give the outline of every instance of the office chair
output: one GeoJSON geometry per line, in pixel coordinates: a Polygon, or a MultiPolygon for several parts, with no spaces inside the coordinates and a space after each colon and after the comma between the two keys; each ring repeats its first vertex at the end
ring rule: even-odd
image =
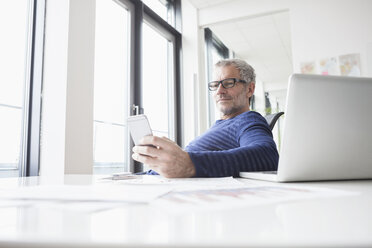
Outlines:
{"type": "Polygon", "coordinates": [[[265,116],[265,118],[270,128],[270,130],[273,130],[273,128],[275,125],[280,116],[284,114],[284,112],[277,112],[279,113],[270,114],[265,116]]]}

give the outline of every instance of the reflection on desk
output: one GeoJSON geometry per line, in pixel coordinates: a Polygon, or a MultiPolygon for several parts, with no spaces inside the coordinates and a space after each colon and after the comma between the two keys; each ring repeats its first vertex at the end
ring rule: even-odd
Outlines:
{"type": "MultiPolygon", "coordinates": [[[[96,202],[92,201],[63,203],[54,201],[0,201],[0,247],[125,247],[243,247],[265,246],[270,247],[292,247],[309,246],[313,247],[336,246],[372,246],[372,186],[372,180],[321,182],[280,184],[243,179],[222,181],[213,187],[211,179],[201,180],[199,188],[186,187],[197,183],[189,180],[174,182],[166,181],[174,191],[148,204],[139,204],[96,202]],[[276,200],[265,201],[267,194],[278,194],[276,200]],[[192,199],[194,202],[174,203],[174,199],[179,200],[192,199]],[[303,192],[298,191],[288,194],[290,189],[303,189],[303,192]],[[227,205],[223,198],[231,199],[227,205]],[[183,211],[170,211],[178,207],[183,211]],[[203,183],[206,189],[199,189],[203,183]]],[[[118,182],[102,180],[97,177],[84,175],[67,175],[58,183],[68,185],[117,185],[118,182]]],[[[30,186],[44,185],[45,180],[39,177],[9,178],[0,180],[0,189],[4,190],[30,186]]]]}

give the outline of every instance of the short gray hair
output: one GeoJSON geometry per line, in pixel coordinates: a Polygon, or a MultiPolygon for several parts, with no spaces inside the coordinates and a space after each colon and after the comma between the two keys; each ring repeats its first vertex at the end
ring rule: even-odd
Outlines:
{"type": "Polygon", "coordinates": [[[251,82],[255,83],[256,77],[255,71],[252,66],[251,66],[245,61],[241,59],[225,59],[218,61],[215,65],[216,68],[221,67],[230,66],[230,65],[235,67],[235,68],[239,70],[240,74],[240,79],[247,81],[249,83],[251,82]]]}

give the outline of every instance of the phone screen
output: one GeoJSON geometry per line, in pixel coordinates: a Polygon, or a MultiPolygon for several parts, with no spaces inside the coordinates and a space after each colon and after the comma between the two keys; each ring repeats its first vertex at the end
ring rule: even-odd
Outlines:
{"type": "Polygon", "coordinates": [[[137,115],[135,116],[130,116],[127,121],[131,136],[133,140],[135,145],[139,145],[139,142],[141,138],[148,135],[152,135],[152,131],[146,115],[137,115]]]}

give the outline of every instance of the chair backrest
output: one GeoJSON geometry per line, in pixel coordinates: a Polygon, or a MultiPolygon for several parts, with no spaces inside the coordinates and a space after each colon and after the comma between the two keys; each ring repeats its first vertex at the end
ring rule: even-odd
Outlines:
{"type": "Polygon", "coordinates": [[[273,129],[276,123],[280,116],[284,114],[284,112],[277,112],[279,113],[270,114],[265,116],[265,118],[270,128],[270,130],[274,130],[273,129]]]}

